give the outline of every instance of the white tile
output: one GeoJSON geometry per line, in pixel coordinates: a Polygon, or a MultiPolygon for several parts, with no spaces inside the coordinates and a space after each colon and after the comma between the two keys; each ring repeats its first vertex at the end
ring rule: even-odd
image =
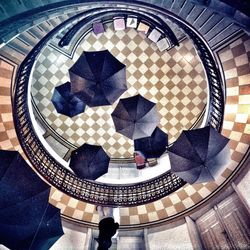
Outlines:
{"type": "Polygon", "coordinates": [[[174,206],[171,206],[167,208],[166,211],[169,217],[170,216],[176,214],[177,212],[174,206]]]}
{"type": "Polygon", "coordinates": [[[139,206],[137,207],[138,213],[139,214],[147,214],[146,206],[144,205],[139,206]]]}
{"type": "Polygon", "coordinates": [[[125,28],[125,22],[124,18],[116,18],[116,20],[115,18],[113,22],[114,26],[114,30],[118,31],[126,29],[125,28]]]}
{"type": "Polygon", "coordinates": [[[239,98],[239,104],[250,104],[250,95],[240,95],[239,98]]]}
{"type": "Polygon", "coordinates": [[[210,192],[206,187],[202,187],[199,191],[198,193],[204,198],[208,196],[210,193],[210,192]]]}
{"type": "Polygon", "coordinates": [[[223,129],[232,130],[233,126],[234,126],[234,122],[230,121],[224,121],[223,124],[223,129]]]}
{"type": "Polygon", "coordinates": [[[195,192],[196,194],[196,190],[192,185],[188,185],[188,186],[184,188],[185,192],[190,196],[194,194],[195,192]]]}
{"type": "Polygon", "coordinates": [[[155,43],[158,41],[161,35],[161,34],[157,29],[153,29],[150,33],[148,37],[149,39],[155,43]]]}
{"type": "Polygon", "coordinates": [[[240,113],[236,114],[236,118],[235,121],[239,123],[247,123],[248,118],[248,114],[238,114],[240,113]]]}
{"type": "Polygon", "coordinates": [[[78,200],[74,199],[75,198],[70,198],[68,203],[68,207],[69,206],[73,208],[76,208],[78,204],[78,200]]]}
{"type": "Polygon", "coordinates": [[[137,215],[133,215],[129,217],[130,219],[130,224],[139,224],[140,222],[139,216],[137,215]]]}
{"type": "Polygon", "coordinates": [[[94,213],[93,212],[95,208],[95,206],[91,204],[86,203],[85,210],[84,212],[90,213],[94,213]]]}
{"type": "Polygon", "coordinates": [[[159,218],[157,212],[150,212],[149,214],[148,212],[149,221],[155,221],[159,220],[159,218]]]}
{"type": "Polygon", "coordinates": [[[137,26],[138,19],[133,17],[128,17],[127,19],[126,26],[132,28],[136,28],[137,26]]]}
{"type": "Polygon", "coordinates": [[[169,197],[171,201],[173,204],[177,204],[177,203],[181,202],[181,201],[178,195],[176,194],[171,194],[169,197]]]}
{"type": "Polygon", "coordinates": [[[239,142],[235,150],[238,152],[243,153],[241,154],[245,154],[248,149],[249,145],[248,145],[244,143],[239,142]]]}
{"type": "Polygon", "coordinates": [[[194,205],[195,204],[191,198],[189,197],[183,200],[182,201],[183,205],[187,208],[188,208],[194,205]]]}
{"type": "Polygon", "coordinates": [[[166,38],[162,38],[164,39],[160,39],[157,43],[157,46],[161,52],[169,48],[170,48],[170,44],[168,40],[166,38]]]}
{"type": "Polygon", "coordinates": [[[232,69],[224,71],[225,75],[226,80],[227,79],[234,78],[238,76],[236,68],[235,68],[233,69],[232,69]]]}
{"type": "Polygon", "coordinates": [[[232,131],[230,134],[229,138],[236,141],[240,141],[242,134],[242,133],[236,131],[232,131]]]}
{"type": "Polygon", "coordinates": [[[145,33],[146,35],[148,31],[150,27],[148,27],[150,26],[142,22],[140,22],[137,28],[138,31],[141,31],[145,33]]]}
{"type": "Polygon", "coordinates": [[[235,96],[239,95],[239,87],[237,86],[235,87],[228,87],[227,90],[227,96],[235,96]]]}
{"type": "Polygon", "coordinates": [[[225,113],[229,113],[228,114],[232,113],[236,114],[238,110],[238,105],[229,105],[229,104],[225,106],[225,113]]]}

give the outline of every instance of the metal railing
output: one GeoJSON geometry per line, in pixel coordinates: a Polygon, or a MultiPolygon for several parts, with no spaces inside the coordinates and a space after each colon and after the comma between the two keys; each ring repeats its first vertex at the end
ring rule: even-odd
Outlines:
{"type": "Polygon", "coordinates": [[[81,28],[82,27],[91,23],[93,23],[94,20],[98,20],[104,18],[108,18],[111,16],[118,16],[122,17],[133,16],[145,22],[150,23],[152,27],[160,29],[163,35],[167,37],[172,46],[178,46],[179,44],[178,40],[174,33],[167,24],[160,19],[160,18],[155,15],[150,14],[150,17],[141,11],[136,11],[132,9],[124,10],[119,11],[119,14],[117,14],[117,9],[114,8],[114,10],[111,9],[107,10],[107,9],[100,11],[97,13],[84,18],[77,23],[71,28],[67,31],[67,32],[62,38],[59,43],[59,46],[63,47],[69,44],[75,35],[81,28]]]}
{"type": "MultiPolygon", "coordinates": [[[[186,183],[184,181],[170,172],[167,172],[153,179],[141,183],[125,185],[104,184],[92,181],[80,179],[56,161],[45,148],[40,141],[34,130],[29,112],[27,97],[28,93],[28,86],[29,78],[37,56],[55,32],[59,31],[62,26],[58,26],[38,43],[28,55],[20,66],[16,80],[15,93],[13,106],[14,114],[14,121],[18,137],[21,145],[30,161],[34,167],[49,183],[70,196],[83,201],[97,204],[121,206],[133,206],[148,203],[168,195],[178,189],[186,183]]],[[[201,57],[204,62],[204,67],[208,78],[211,95],[209,112],[208,117],[208,122],[220,131],[224,108],[224,101],[220,73],[209,48],[207,44],[200,38],[198,34],[193,31],[182,22],[180,24],[185,31],[193,40],[196,44],[198,51],[200,51],[201,57]]],[[[163,15],[168,15],[165,11],[163,15]]]]}

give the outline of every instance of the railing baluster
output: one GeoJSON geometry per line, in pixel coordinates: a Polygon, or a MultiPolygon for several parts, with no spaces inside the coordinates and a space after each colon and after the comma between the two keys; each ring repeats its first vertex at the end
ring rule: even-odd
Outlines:
{"type": "MultiPolygon", "coordinates": [[[[173,192],[185,184],[184,181],[170,172],[168,172],[154,179],[147,182],[121,186],[117,185],[96,183],[87,180],[83,180],[77,177],[58,163],[46,150],[33,129],[32,122],[29,115],[29,110],[27,100],[27,91],[29,76],[37,56],[52,36],[62,28],[64,24],[60,24],[39,42],[28,55],[20,66],[16,79],[14,105],[14,121],[19,140],[29,159],[33,165],[42,176],[53,185],[65,193],[83,201],[108,205],[124,205],[129,206],[142,204],[156,200],[173,192]]],[[[219,131],[222,124],[224,108],[224,98],[222,86],[222,81],[218,67],[212,53],[209,48],[197,34],[181,22],[170,18],[180,26],[193,41],[203,62],[209,85],[211,95],[210,100],[210,105],[207,122],[219,131]]],[[[144,12],[142,7],[139,12],[144,12]]],[[[145,8],[145,16],[147,14],[145,8]]]]}

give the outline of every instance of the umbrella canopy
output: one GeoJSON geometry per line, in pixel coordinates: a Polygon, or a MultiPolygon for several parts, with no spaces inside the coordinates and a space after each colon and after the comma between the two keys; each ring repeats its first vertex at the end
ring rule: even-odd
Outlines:
{"type": "Polygon", "coordinates": [[[136,151],[140,151],[144,154],[146,158],[157,158],[161,156],[166,150],[166,148],[168,144],[168,135],[161,130],[160,128],[156,127],[151,136],[138,139],[134,140],[134,146],[136,151]]]}
{"type": "Polygon", "coordinates": [[[94,180],[108,172],[108,169],[110,158],[105,152],[101,146],[91,145],[85,143],[80,147],[72,152],[71,157],[70,163],[70,167],[75,173],[79,178],[94,180]]]}
{"type": "Polygon", "coordinates": [[[93,52],[83,52],[82,54],[73,66],[69,69],[69,73],[71,84],[71,92],[76,93],[79,98],[85,102],[88,106],[93,107],[105,105],[109,105],[115,102],[120,96],[123,93],[127,90],[126,81],[126,73],[125,68],[126,66],[116,59],[107,49],[103,51],[93,52]]]}
{"type": "Polygon", "coordinates": [[[18,249],[22,250],[27,249],[49,249],[63,234],[60,215],[60,210],[54,207],[48,203],[48,199],[50,191],[50,186],[44,183],[27,164],[19,154],[18,152],[12,151],[0,151],[0,234],[0,243],[11,249],[18,249]]]}
{"type": "Polygon", "coordinates": [[[71,117],[72,117],[81,113],[84,112],[86,104],[80,99],[75,95],[70,92],[71,90],[71,86],[70,82],[67,82],[59,86],[55,87],[53,95],[51,100],[55,107],[58,113],[71,117]]]}
{"type": "Polygon", "coordinates": [[[220,175],[223,170],[223,167],[229,162],[230,158],[230,152],[228,144],[229,139],[217,132],[214,128],[208,126],[203,128],[186,131],[183,131],[179,137],[175,142],[169,149],[169,155],[171,166],[171,171],[190,184],[195,183],[203,182],[214,181],[217,176],[220,175]]]}
{"type": "Polygon", "coordinates": [[[137,139],[150,136],[153,132],[159,122],[159,118],[156,107],[156,104],[150,101],[138,94],[138,95],[132,97],[121,99],[119,100],[118,104],[115,109],[111,115],[117,132],[122,134],[131,139],[137,139]]]}

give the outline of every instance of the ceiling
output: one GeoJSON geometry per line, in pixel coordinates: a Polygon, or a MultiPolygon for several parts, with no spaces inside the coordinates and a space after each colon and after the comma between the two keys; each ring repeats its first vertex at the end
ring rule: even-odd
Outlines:
{"type": "MultiPolygon", "coordinates": [[[[161,116],[161,128],[170,135],[171,142],[175,140],[183,128],[187,129],[193,126],[204,108],[207,100],[206,82],[201,65],[191,41],[187,39],[182,41],[180,47],[174,48],[168,52],[160,53],[155,46],[142,35],[131,29],[121,33],[118,37],[111,27],[107,27],[107,33],[99,39],[92,34],[84,38],[76,51],[76,55],[71,59],[62,54],[52,46],[48,45],[39,57],[33,75],[32,94],[38,110],[46,122],[58,135],[57,140],[51,143],[52,147],[62,140],[68,140],[73,148],[80,145],[86,141],[103,145],[105,149],[114,158],[131,157],[133,150],[132,142],[112,131],[112,125],[109,121],[106,128],[102,131],[109,117],[112,107],[107,108],[87,109],[86,113],[72,119],[67,118],[57,114],[51,104],[50,100],[54,86],[64,83],[68,80],[67,70],[86,47],[90,50],[110,47],[111,52],[127,65],[127,77],[129,88],[123,97],[133,95],[138,92],[157,103],[158,111],[161,116]],[[138,44],[142,43],[148,48],[143,52],[138,44]],[[95,123],[96,125],[92,132],[85,132],[92,128],[95,123]],[[72,130],[73,123],[79,124],[72,130]],[[54,75],[58,75],[55,80],[54,75]],[[115,43],[116,47],[111,45],[115,43]],[[81,129],[83,125],[85,129],[81,129]],[[110,142],[114,139],[114,143],[110,142]]],[[[225,76],[227,97],[222,134],[230,138],[231,161],[224,172],[216,182],[190,185],[186,185],[170,195],[154,202],[138,206],[120,208],[121,226],[137,226],[165,221],[181,215],[193,209],[196,205],[200,205],[217,192],[234,176],[246,154],[250,143],[249,110],[250,101],[249,85],[248,81],[250,73],[248,55],[250,48],[250,40],[248,34],[237,38],[234,42],[226,44],[215,52],[221,62],[225,76]]],[[[11,83],[17,66],[7,59],[1,57],[0,64],[0,86],[1,90],[0,107],[1,112],[0,121],[0,149],[13,149],[22,151],[17,139],[13,122],[11,102],[11,83]]],[[[97,223],[98,217],[94,205],[74,199],[52,187],[50,202],[60,208],[64,215],[90,224],[97,223]]],[[[60,152],[59,157],[64,158],[68,151],[60,152]]]]}

